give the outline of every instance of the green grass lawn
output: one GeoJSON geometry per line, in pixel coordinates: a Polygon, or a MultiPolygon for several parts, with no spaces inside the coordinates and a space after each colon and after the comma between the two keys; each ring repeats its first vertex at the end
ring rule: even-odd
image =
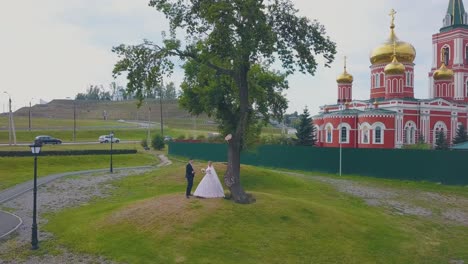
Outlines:
{"type": "MultiPolygon", "coordinates": [[[[361,200],[338,192],[330,186],[309,179],[249,166],[242,166],[242,185],[256,196],[258,202],[248,205],[239,205],[223,199],[185,199],[183,193],[185,186],[183,174],[184,164],[176,162],[172,165],[144,175],[131,177],[115,182],[115,188],[111,197],[96,200],[87,205],[48,215],[48,223],[43,229],[53,233],[54,239],[41,244],[40,254],[56,252],[61,244],[74,251],[102,255],[114,260],[129,263],[447,263],[454,258],[468,260],[468,228],[429,220],[412,216],[403,216],[390,214],[382,208],[369,206],[361,200]]],[[[216,164],[219,176],[223,174],[225,165],[216,164]]],[[[438,186],[442,190],[447,190],[445,186],[438,186]]],[[[195,164],[199,168],[205,164],[195,164]]],[[[197,183],[202,177],[196,177],[197,183]]]]}
{"type": "MultiPolygon", "coordinates": [[[[58,173],[84,170],[108,168],[110,165],[110,159],[109,155],[84,155],[80,156],[38,156],[38,177],[42,177],[58,173]]],[[[20,183],[33,179],[33,171],[34,165],[33,157],[0,157],[0,187],[0,191],[8,188],[20,183]]],[[[149,165],[156,165],[158,161],[153,154],[138,153],[136,154],[129,154],[113,155],[113,166],[116,168],[123,167],[149,165]]]]}
{"type": "MultiPolygon", "coordinates": [[[[31,127],[33,130],[56,129],[62,129],[64,128],[73,129],[74,123],[73,119],[47,118],[37,118],[33,117],[31,120],[31,127]]],[[[86,129],[100,127],[135,127],[135,125],[116,121],[114,120],[109,120],[81,119],[77,119],[76,124],[77,128],[86,129]]],[[[18,130],[24,130],[29,128],[29,117],[14,117],[15,128],[18,130]]],[[[0,127],[8,127],[8,116],[6,115],[4,116],[0,116],[0,127]]]]}

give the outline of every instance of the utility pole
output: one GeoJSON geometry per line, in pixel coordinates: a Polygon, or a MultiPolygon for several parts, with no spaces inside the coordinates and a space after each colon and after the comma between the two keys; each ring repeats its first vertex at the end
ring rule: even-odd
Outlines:
{"type": "Polygon", "coordinates": [[[32,113],[31,109],[32,111],[31,106],[32,108],[31,103],[31,102],[34,98],[31,98],[31,100],[29,103],[29,131],[31,131],[31,126],[32,128],[31,123],[32,113]]]}
{"type": "Polygon", "coordinates": [[[148,145],[150,144],[151,140],[150,130],[151,122],[151,108],[149,105],[148,112],[148,124],[147,139],[148,145]]]}
{"type": "Polygon", "coordinates": [[[13,140],[13,144],[16,145],[16,137],[14,123],[12,109],[12,102],[10,94],[5,91],[3,92],[9,96],[9,145],[12,145],[12,138],[13,140]]]}
{"type": "Polygon", "coordinates": [[[160,104],[160,119],[161,129],[160,127],[161,131],[161,135],[164,139],[163,126],[163,109],[162,102],[163,92],[163,88],[161,84],[160,90],[160,94],[159,98],[160,104]]]}
{"type": "Polygon", "coordinates": [[[74,99],[73,102],[73,117],[74,121],[73,134],[73,141],[76,142],[76,99],[74,99]]]}

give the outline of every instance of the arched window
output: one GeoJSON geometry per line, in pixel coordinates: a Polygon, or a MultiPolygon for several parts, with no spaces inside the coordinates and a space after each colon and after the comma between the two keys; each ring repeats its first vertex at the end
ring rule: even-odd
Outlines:
{"type": "Polygon", "coordinates": [[[468,97],[468,78],[466,81],[465,91],[466,89],[466,97],[468,97]]]}
{"type": "Polygon", "coordinates": [[[448,66],[449,64],[450,50],[448,46],[444,46],[442,49],[442,58],[441,58],[444,63],[448,66]]]}
{"type": "Polygon", "coordinates": [[[350,125],[346,123],[343,123],[339,125],[340,136],[339,141],[341,143],[349,143],[349,134],[351,129],[350,125]]]}
{"type": "Polygon", "coordinates": [[[468,45],[466,45],[465,48],[465,64],[468,64],[468,45]]]}
{"type": "Polygon", "coordinates": [[[331,124],[327,124],[326,129],[326,142],[328,143],[332,143],[333,141],[333,126],[331,124]]]}
{"type": "Polygon", "coordinates": [[[361,129],[361,140],[360,140],[362,144],[369,144],[369,136],[370,126],[366,123],[362,125],[360,131],[361,129]]]}
{"type": "Polygon", "coordinates": [[[375,134],[374,139],[374,143],[380,143],[382,142],[381,137],[382,139],[382,131],[381,126],[380,128],[379,126],[375,128],[374,132],[375,134]]]}
{"type": "Polygon", "coordinates": [[[434,126],[433,133],[433,144],[435,145],[436,140],[436,136],[438,132],[444,132],[447,137],[447,128],[446,124],[442,121],[438,121],[434,126]]]}
{"type": "Polygon", "coordinates": [[[373,144],[383,144],[384,142],[384,132],[385,126],[383,123],[379,122],[375,123],[374,123],[372,127],[373,127],[373,144]]]}
{"type": "Polygon", "coordinates": [[[347,134],[347,129],[344,125],[342,128],[341,126],[340,142],[343,143],[347,143],[348,139],[347,134]]]}
{"type": "Polygon", "coordinates": [[[415,144],[416,142],[416,124],[412,121],[408,121],[405,126],[404,133],[404,143],[407,144],[415,144]]]}
{"type": "Polygon", "coordinates": [[[313,137],[316,141],[320,141],[320,127],[318,125],[314,125],[315,128],[313,133],[313,137]]]}

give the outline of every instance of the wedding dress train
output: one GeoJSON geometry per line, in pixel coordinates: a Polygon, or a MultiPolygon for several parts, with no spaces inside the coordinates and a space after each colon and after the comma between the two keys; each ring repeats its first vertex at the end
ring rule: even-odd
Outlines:
{"type": "Polygon", "coordinates": [[[194,197],[195,196],[206,198],[213,198],[224,197],[224,191],[217,174],[213,166],[208,166],[206,170],[206,173],[202,180],[201,180],[194,193],[194,197]]]}

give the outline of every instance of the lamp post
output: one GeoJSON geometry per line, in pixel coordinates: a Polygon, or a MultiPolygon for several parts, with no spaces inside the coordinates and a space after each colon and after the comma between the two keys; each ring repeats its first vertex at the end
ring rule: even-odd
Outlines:
{"type": "Polygon", "coordinates": [[[39,154],[41,150],[41,144],[39,144],[35,141],[33,145],[30,145],[31,151],[34,156],[34,175],[33,196],[33,213],[32,234],[32,241],[31,239],[32,250],[34,250],[38,249],[38,241],[37,220],[37,157],[39,154]]]}
{"type": "Polygon", "coordinates": [[[113,141],[114,133],[113,130],[110,134],[111,139],[110,144],[111,142],[110,147],[111,145],[110,152],[110,173],[113,173],[113,164],[112,157],[113,145],[113,141]]]}

